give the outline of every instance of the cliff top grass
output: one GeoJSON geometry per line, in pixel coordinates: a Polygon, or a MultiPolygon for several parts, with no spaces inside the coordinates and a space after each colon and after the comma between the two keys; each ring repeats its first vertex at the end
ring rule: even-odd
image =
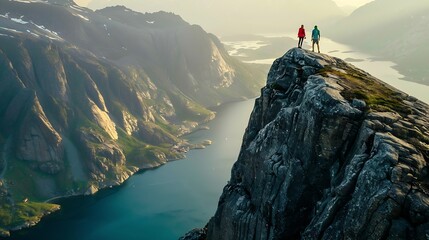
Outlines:
{"type": "Polygon", "coordinates": [[[404,94],[398,91],[395,91],[393,88],[377,79],[362,71],[353,68],[345,64],[338,69],[328,66],[320,70],[319,74],[325,77],[333,76],[332,75],[336,76],[340,79],[339,84],[345,89],[340,93],[346,100],[351,101],[354,99],[362,100],[366,102],[368,111],[374,111],[381,112],[392,111],[396,112],[402,116],[408,115],[412,113],[412,109],[403,102],[404,94]]]}
{"type": "MultiPolygon", "coordinates": [[[[407,120],[409,115],[421,115],[418,110],[417,110],[406,103],[407,95],[363,71],[352,67],[348,64],[339,62],[337,66],[327,66],[320,70],[319,74],[324,77],[330,77],[334,76],[339,78],[338,84],[342,86],[345,89],[340,93],[346,100],[351,101],[357,99],[365,101],[367,105],[366,112],[396,112],[405,120],[407,120]]],[[[407,141],[418,148],[427,157],[429,153],[429,138],[425,132],[425,128],[415,124],[413,129],[401,128],[395,128],[394,135],[401,138],[407,136],[408,140],[407,141]]]]}

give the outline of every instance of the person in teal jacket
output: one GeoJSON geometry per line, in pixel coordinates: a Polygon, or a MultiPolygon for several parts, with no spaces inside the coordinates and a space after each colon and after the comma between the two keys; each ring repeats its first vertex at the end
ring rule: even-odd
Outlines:
{"type": "Polygon", "coordinates": [[[320,48],[319,44],[320,40],[320,31],[317,26],[315,26],[312,32],[312,49],[314,53],[314,45],[317,44],[318,52],[319,54],[320,52],[320,48]]]}

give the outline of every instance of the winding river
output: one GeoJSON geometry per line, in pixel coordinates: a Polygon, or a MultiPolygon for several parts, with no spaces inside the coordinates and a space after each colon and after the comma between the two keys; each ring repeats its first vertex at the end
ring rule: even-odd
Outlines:
{"type": "MultiPolygon", "coordinates": [[[[255,100],[249,100],[242,102],[227,104],[216,109],[218,113],[217,118],[208,124],[210,130],[196,132],[188,137],[191,141],[198,142],[207,139],[213,140],[213,144],[204,150],[195,150],[190,152],[185,160],[175,161],[156,169],[143,172],[132,177],[122,186],[112,189],[102,191],[94,196],[88,197],[77,197],[61,200],[63,210],[44,219],[40,224],[33,228],[14,233],[12,239],[32,239],[93,240],[128,239],[167,240],[176,239],[189,230],[198,227],[203,227],[214,212],[223,187],[229,179],[232,165],[237,158],[241,144],[242,137],[255,100]]],[[[354,51],[349,47],[324,38],[321,43],[322,51],[331,55],[345,59],[390,84],[424,101],[429,103],[429,87],[401,80],[402,76],[393,68],[394,64],[390,62],[377,60],[371,56],[354,51]]]]}

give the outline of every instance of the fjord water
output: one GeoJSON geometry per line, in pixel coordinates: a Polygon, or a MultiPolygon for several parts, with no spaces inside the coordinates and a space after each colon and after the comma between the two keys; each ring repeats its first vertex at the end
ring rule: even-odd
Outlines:
{"type": "MultiPolygon", "coordinates": [[[[429,86],[409,81],[404,80],[404,78],[410,79],[414,76],[404,76],[395,69],[396,64],[390,61],[383,59],[358,51],[347,45],[336,42],[334,40],[324,37],[322,37],[320,44],[321,52],[328,55],[340,58],[366,71],[372,75],[380,79],[390,85],[398,89],[427,103],[429,103],[429,86]]],[[[266,35],[262,34],[261,36],[268,39],[268,43],[261,40],[249,41],[231,41],[224,43],[233,49],[228,52],[232,55],[239,57],[244,55],[239,50],[256,50],[261,47],[269,45],[269,39],[273,39],[281,37],[287,37],[295,39],[295,34],[289,34],[274,34],[266,35]]],[[[278,56],[273,55],[271,58],[257,59],[251,59],[244,62],[251,63],[271,65],[278,56]]],[[[304,41],[304,48],[311,51],[311,41],[308,39],[304,41]]],[[[285,47],[285,53],[289,48],[285,47]]],[[[280,48],[284,46],[277,46],[280,48]]]]}
{"type": "Polygon", "coordinates": [[[207,139],[213,140],[213,144],[204,150],[193,150],[188,153],[187,159],[171,162],[157,169],[145,171],[132,177],[122,186],[112,189],[102,191],[94,196],[86,197],[75,197],[59,201],[63,210],[48,217],[35,227],[13,234],[13,239],[56,239],[69,240],[126,239],[169,240],[178,238],[191,229],[204,226],[210,217],[213,216],[222,190],[229,178],[232,165],[237,159],[245,128],[254,104],[254,100],[248,100],[243,102],[231,103],[218,108],[216,119],[209,123],[210,130],[198,131],[187,137],[193,142],[200,142],[207,139]]]}
{"type": "MultiPolygon", "coordinates": [[[[213,144],[204,150],[194,150],[188,153],[187,159],[173,162],[154,170],[145,171],[132,177],[122,186],[112,189],[102,191],[94,196],[69,198],[61,201],[63,210],[48,217],[36,227],[13,234],[13,239],[45,239],[84,240],[101,239],[106,240],[120,239],[167,240],[176,239],[191,229],[198,227],[203,227],[214,213],[223,187],[230,177],[230,172],[232,165],[236,160],[240,149],[242,137],[254,104],[254,99],[242,102],[228,104],[217,109],[217,118],[209,123],[210,130],[197,132],[187,137],[194,142],[198,142],[208,139],[213,140],[213,144]]],[[[322,52],[345,59],[357,66],[397,88],[424,101],[429,103],[429,86],[422,85],[401,80],[402,76],[395,70],[392,62],[375,59],[371,56],[355,51],[349,47],[324,38],[321,43],[322,52]]]]}

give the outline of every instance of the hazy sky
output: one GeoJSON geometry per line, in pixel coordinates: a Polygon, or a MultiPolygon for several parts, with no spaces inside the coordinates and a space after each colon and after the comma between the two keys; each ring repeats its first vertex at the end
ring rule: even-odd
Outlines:
{"type": "Polygon", "coordinates": [[[301,0],[193,0],[75,0],[75,2],[83,6],[87,6],[94,9],[98,9],[114,5],[123,5],[136,11],[145,12],[154,12],[162,10],[176,13],[190,23],[200,25],[207,31],[222,36],[253,33],[254,34],[273,34],[293,31],[302,24],[309,26],[316,25],[325,26],[338,20],[347,15],[354,9],[371,1],[372,0],[306,0],[305,2],[301,0]]]}
{"type": "Polygon", "coordinates": [[[337,3],[337,5],[342,6],[351,6],[358,7],[363,5],[369,2],[374,1],[372,0],[335,0],[333,1],[337,3]]]}

